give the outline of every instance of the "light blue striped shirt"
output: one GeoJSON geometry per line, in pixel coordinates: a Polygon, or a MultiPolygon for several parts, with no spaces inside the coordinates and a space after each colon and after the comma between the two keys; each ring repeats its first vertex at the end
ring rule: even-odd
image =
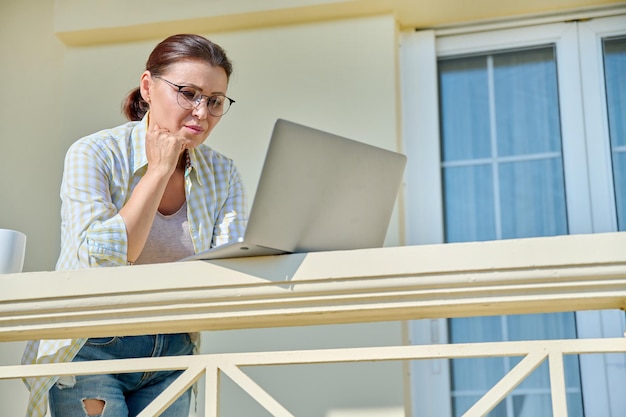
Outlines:
{"type": "MultiPolygon", "coordinates": [[[[125,225],[119,211],[126,203],[135,187],[147,170],[145,143],[148,115],[141,121],[128,123],[87,136],[72,144],[66,155],[61,191],[62,206],[61,211],[61,251],[55,270],[68,270],[95,267],[127,265],[127,251],[128,243],[125,225]]],[[[203,144],[190,151],[190,169],[185,176],[188,225],[195,253],[244,237],[245,221],[237,221],[247,219],[245,195],[240,175],[233,161],[203,144]]],[[[45,340],[29,342],[25,350],[22,363],[43,363],[71,361],[87,339],[68,340],[45,340]]],[[[35,378],[26,382],[31,391],[26,415],[30,417],[44,417],[47,407],[47,393],[57,378],[35,378]]]]}

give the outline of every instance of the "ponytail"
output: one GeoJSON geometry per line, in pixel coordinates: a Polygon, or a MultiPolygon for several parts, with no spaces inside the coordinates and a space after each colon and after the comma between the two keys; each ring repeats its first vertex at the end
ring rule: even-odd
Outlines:
{"type": "Polygon", "coordinates": [[[149,109],[149,105],[143,98],[140,91],[139,86],[129,92],[122,102],[122,110],[127,119],[131,121],[141,121],[149,109]]]}

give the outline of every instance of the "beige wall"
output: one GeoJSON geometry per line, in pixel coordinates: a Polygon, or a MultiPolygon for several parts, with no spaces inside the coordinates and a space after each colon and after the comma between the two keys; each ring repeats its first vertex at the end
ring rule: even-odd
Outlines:
{"type": "MultiPolygon", "coordinates": [[[[0,228],[18,229],[28,235],[28,246],[25,270],[52,270],[58,249],[59,207],[58,191],[61,174],[64,145],[61,140],[61,133],[63,61],[64,47],[54,35],[51,21],[52,1],[26,0],[1,0],[0,5],[0,77],[2,81],[0,107],[0,195],[0,228]]],[[[0,381],[0,416],[24,416],[28,392],[20,380],[0,381]]],[[[0,365],[12,365],[19,363],[24,342],[0,343],[0,365]]]]}
{"type": "MultiPolygon", "coordinates": [[[[11,97],[0,105],[0,120],[5,127],[2,142],[1,186],[3,201],[0,227],[18,229],[28,235],[25,271],[53,269],[59,247],[59,188],[63,156],[69,144],[86,134],[121,123],[120,102],[125,93],[136,85],[148,54],[159,39],[78,47],[64,46],[53,33],[52,2],[37,3],[38,7],[29,7],[28,2],[6,1],[0,2],[3,35],[1,41],[5,65],[0,69],[5,97],[11,97]]],[[[395,150],[399,139],[396,121],[395,23],[391,15],[354,19],[216,33],[201,32],[226,47],[236,66],[229,93],[237,102],[208,140],[211,145],[235,159],[240,167],[250,194],[254,193],[272,126],[276,118],[282,117],[395,150]]],[[[388,244],[398,244],[397,222],[392,228],[388,244]]]]}
{"type": "Polygon", "coordinates": [[[0,75],[2,82],[0,112],[0,125],[2,129],[0,136],[0,228],[18,229],[28,235],[25,270],[43,270],[52,268],[56,255],[59,232],[58,193],[64,149],[61,133],[64,47],[54,35],[51,22],[52,2],[29,0],[24,1],[0,1],[0,52],[1,56],[0,75]]]}
{"type": "MultiPolygon", "coordinates": [[[[159,39],[76,47],[63,44],[54,34],[53,1],[1,0],[0,5],[0,42],[3,59],[0,76],[3,81],[0,121],[4,129],[0,142],[2,209],[0,227],[20,230],[28,235],[25,271],[53,270],[59,247],[59,188],[64,153],[69,145],[81,136],[123,122],[120,112],[120,102],[124,94],[136,85],[148,54],[159,39]]],[[[275,118],[282,117],[395,150],[398,140],[396,113],[396,29],[394,19],[389,15],[362,18],[214,33],[200,32],[226,47],[236,67],[228,93],[238,101],[209,139],[209,144],[237,160],[251,195],[254,191],[275,118]]],[[[224,332],[205,335],[205,351],[296,348],[396,344],[401,342],[400,326],[396,324],[294,329],[270,332],[224,332]]],[[[374,406],[402,406],[401,367],[397,364],[378,368],[377,373],[396,377],[382,385],[372,384],[370,388],[348,389],[342,394],[339,389],[363,381],[367,373],[364,367],[355,366],[343,377],[332,378],[333,383],[324,383],[328,377],[320,368],[287,370],[288,380],[306,386],[324,386],[330,402],[308,407],[315,416],[330,408],[354,408],[360,404],[356,397],[365,389],[378,394],[369,396],[374,406]]],[[[0,387],[0,415],[22,415],[27,392],[19,381],[4,381],[0,387]]],[[[3,364],[16,364],[23,344],[3,344],[3,364]]],[[[395,220],[388,242],[398,244],[398,226],[395,220]]],[[[292,382],[285,386],[290,397],[301,392],[292,382]]],[[[270,378],[279,386],[285,385],[283,377],[270,378]]],[[[159,15],[167,17],[168,7],[164,6],[159,15]]]]}

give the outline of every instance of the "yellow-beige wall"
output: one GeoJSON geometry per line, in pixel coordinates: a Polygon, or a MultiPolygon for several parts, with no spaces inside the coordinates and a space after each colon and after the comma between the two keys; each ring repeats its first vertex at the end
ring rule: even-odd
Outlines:
{"type": "MultiPolygon", "coordinates": [[[[137,41],[73,47],[65,45],[54,35],[53,2],[3,0],[0,4],[2,64],[0,72],[4,100],[0,103],[0,121],[4,127],[1,142],[2,213],[0,227],[20,230],[28,235],[25,271],[53,269],[59,246],[59,187],[64,153],[69,145],[79,137],[124,122],[120,112],[120,102],[125,93],[136,85],[150,51],[161,38],[137,41]]],[[[399,139],[396,115],[396,36],[395,21],[391,15],[212,33],[209,26],[203,33],[226,48],[236,68],[228,93],[238,101],[207,142],[237,161],[250,194],[254,192],[273,123],[279,116],[395,150],[399,139]]],[[[399,244],[397,223],[391,227],[388,244],[399,244]]],[[[163,7],[162,15],[167,16],[168,8],[163,7]]]]}
{"type": "MultiPolygon", "coordinates": [[[[0,123],[3,127],[0,139],[0,188],[2,195],[0,227],[20,230],[28,235],[25,271],[52,270],[59,250],[60,205],[58,194],[64,153],[70,144],[83,135],[121,123],[120,102],[125,93],[137,84],[148,54],[160,38],[85,46],[67,46],[54,34],[54,1],[28,0],[1,0],[0,5],[0,44],[2,49],[0,123]]],[[[236,67],[228,94],[238,101],[207,142],[237,161],[250,194],[254,192],[273,124],[278,116],[395,150],[399,139],[396,115],[396,26],[392,15],[376,16],[212,33],[209,26],[201,32],[226,48],[236,67]]],[[[387,324],[262,331],[212,333],[203,335],[205,352],[225,351],[395,344],[401,343],[400,325],[387,324]]],[[[284,385],[292,395],[306,395],[304,386],[324,387],[319,392],[330,395],[332,408],[354,407],[358,402],[353,398],[365,388],[343,390],[353,381],[364,381],[367,375],[357,367],[339,374],[329,384],[321,366],[314,369],[290,368],[287,372],[289,384],[279,377],[275,378],[277,386],[284,385]],[[296,375],[305,376],[298,390],[296,375]]],[[[402,406],[401,366],[382,366],[377,373],[388,382],[371,385],[373,406],[402,406]]],[[[19,381],[1,381],[0,386],[0,415],[22,415],[27,392],[19,381]]],[[[0,344],[2,364],[17,364],[22,343],[0,344]]],[[[388,244],[399,244],[397,217],[389,233],[388,244]]],[[[311,415],[323,415],[326,406],[319,402],[311,415]]],[[[163,5],[159,15],[165,17],[174,6],[163,5]]]]}
{"type": "MultiPolygon", "coordinates": [[[[53,270],[59,248],[59,190],[64,152],[79,137],[123,122],[119,105],[124,94],[136,85],[149,52],[164,35],[188,30],[202,34],[224,46],[236,66],[228,94],[238,101],[209,138],[208,143],[237,161],[248,189],[253,195],[274,120],[281,117],[391,149],[401,150],[397,53],[397,27],[424,26],[596,5],[608,2],[595,0],[507,1],[357,0],[276,0],[269,3],[252,0],[230,2],[187,0],[180,2],[147,0],[96,2],[77,0],[0,0],[0,228],[18,229],[28,236],[25,271],[53,270]]],[[[397,323],[264,331],[205,333],[205,352],[245,350],[384,345],[402,343],[401,325],[397,323]]],[[[289,381],[299,374],[310,381],[286,385],[290,394],[306,398],[307,390],[323,386],[331,404],[311,406],[311,415],[323,415],[323,408],[348,409],[360,404],[370,407],[401,407],[404,400],[400,364],[378,367],[376,379],[392,376],[383,384],[369,384],[366,369],[353,368],[330,377],[320,370],[288,370],[289,381]],[[362,382],[351,389],[350,381],[362,382]]],[[[22,414],[27,393],[19,381],[0,381],[0,416],[22,414]]],[[[17,364],[22,343],[0,344],[1,364],[17,364]]],[[[402,213],[396,211],[385,244],[402,245],[402,213]]],[[[272,382],[280,387],[282,378],[277,375],[272,382]]]]}

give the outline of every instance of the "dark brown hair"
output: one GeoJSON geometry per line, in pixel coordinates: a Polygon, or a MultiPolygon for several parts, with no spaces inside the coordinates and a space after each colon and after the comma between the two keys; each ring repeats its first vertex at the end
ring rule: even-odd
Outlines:
{"type": "MultiPolygon", "coordinates": [[[[220,67],[224,69],[229,80],[233,70],[232,64],[225,52],[220,46],[199,35],[189,34],[179,34],[168,37],[158,44],[151,53],[146,63],[146,69],[154,76],[162,75],[170,65],[185,60],[202,60],[215,67],[220,67]]],[[[139,86],[129,92],[122,103],[122,110],[126,117],[132,121],[142,120],[149,108],[149,104],[141,97],[139,86]]]]}

